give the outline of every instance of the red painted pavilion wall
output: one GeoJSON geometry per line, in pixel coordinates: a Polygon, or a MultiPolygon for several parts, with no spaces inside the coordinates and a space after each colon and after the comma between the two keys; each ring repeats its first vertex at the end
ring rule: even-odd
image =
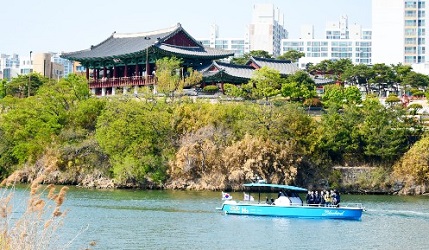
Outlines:
{"type": "Polygon", "coordinates": [[[172,45],[189,47],[201,46],[197,44],[191,39],[182,31],[180,31],[180,32],[171,37],[164,42],[164,43],[172,45]]]}

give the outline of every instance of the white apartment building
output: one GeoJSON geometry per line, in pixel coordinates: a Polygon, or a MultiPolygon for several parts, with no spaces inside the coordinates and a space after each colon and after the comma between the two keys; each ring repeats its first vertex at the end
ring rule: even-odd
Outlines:
{"type": "Polygon", "coordinates": [[[372,31],[368,29],[363,29],[361,25],[356,24],[348,25],[348,16],[342,16],[338,22],[328,22],[325,31],[325,37],[321,39],[314,38],[314,25],[305,25],[301,27],[301,34],[299,39],[283,39],[281,42],[281,54],[291,50],[296,50],[305,53],[305,57],[301,58],[298,66],[301,68],[305,68],[308,63],[317,64],[324,60],[332,60],[346,58],[350,58],[354,64],[372,64],[372,31]]]}
{"type": "Polygon", "coordinates": [[[20,60],[18,55],[16,54],[11,55],[1,54],[0,57],[0,79],[5,79],[9,80],[14,77],[18,76],[19,73],[20,75],[20,60]]]}
{"type": "Polygon", "coordinates": [[[248,31],[250,47],[250,50],[263,50],[267,52],[275,57],[280,55],[281,51],[280,46],[282,39],[288,38],[288,33],[284,27],[284,17],[280,10],[272,4],[255,4],[253,8],[252,22],[249,26],[248,31]]]}
{"type": "Polygon", "coordinates": [[[20,56],[16,54],[11,55],[1,54],[0,57],[0,79],[5,79],[10,80],[15,77],[19,75],[25,75],[34,72],[40,73],[43,76],[53,79],[58,79],[63,77],[72,72],[73,68],[73,64],[68,60],[60,58],[61,60],[58,59],[59,57],[57,53],[32,53],[27,56],[20,56]],[[64,70],[67,68],[67,72],[64,70]]]}
{"type": "Polygon", "coordinates": [[[428,51],[426,48],[426,42],[429,34],[428,29],[429,24],[426,16],[429,6],[429,1],[423,0],[372,0],[372,18],[373,40],[373,63],[399,64],[398,63],[411,65],[424,63],[429,61],[428,51]]]}
{"type": "Polygon", "coordinates": [[[203,45],[207,47],[225,50],[232,51],[235,53],[234,57],[240,57],[244,55],[244,53],[246,53],[250,52],[249,43],[248,37],[244,38],[219,38],[219,29],[217,25],[213,24],[210,28],[210,38],[208,39],[206,38],[198,39],[202,44],[203,45]]]}

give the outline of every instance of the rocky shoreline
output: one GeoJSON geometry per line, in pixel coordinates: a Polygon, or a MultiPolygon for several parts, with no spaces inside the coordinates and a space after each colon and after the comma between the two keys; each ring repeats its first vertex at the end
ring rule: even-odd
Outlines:
{"type": "MultiPolygon", "coordinates": [[[[106,177],[100,171],[95,171],[91,173],[81,174],[63,172],[58,170],[53,170],[45,174],[43,184],[68,185],[82,188],[97,189],[139,189],[146,190],[162,189],[171,190],[197,190],[201,191],[205,190],[214,191],[226,190],[231,191],[243,191],[241,185],[236,185],[227,187],[220,185],[212,185],[203,181],[177,180],[168,180],[165,184],[161,185],[148,181],[141,183],[130,181],[126,183],[117,183],[114,179],[106,177]]],[[[337,188],[341,193],[371,195],[429,195],[429,185],[417,185],[411,182],[409,183],[397,182],[387,187],[382,188],[374,186],[373,188],[362,188],[357,185],[347,178],[347,175],[343,173],[343,178],[348,181],[343,185],[337,188]]],[[[40,168],[37,172],[35,167],[28,167],[16,171],[6,179],[3,183],[30,183],[37,178],[40,168]]]]}

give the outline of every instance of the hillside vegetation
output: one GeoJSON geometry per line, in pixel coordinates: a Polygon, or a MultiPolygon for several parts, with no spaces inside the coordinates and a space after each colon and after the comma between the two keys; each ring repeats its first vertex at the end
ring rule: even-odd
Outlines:
{"type": "Polygon", "coordinates": [[[332,108],[316,119],[308,114],[303,106],[284,99],[260,103],[248,101],[212,104],[202,101],[195,102],[185,97],[175,99],[155,97],[148,90],[140,89],[139,98],[123,96],[107,98],[95,98],[90,96],[85,79],[74,74],[57,82],[45,80],[31,97],[9,94],[0,100],[0,178],[12,177],[24,182],[33,180],[39,171],[55,162],[55,168],[44,181],[53,183],[79,185],[90,187],[126,187],[190,189],[238,189],[242,183],[258,175],[270,182],[284,183],[308,186],[323,180],[330,180],[332,185],[342,186],[341,179],[333,170],[333,166],[369,166],[379,168],[391,185],[398,181],[412,182],[419,185],[427,182],[429,153],[425,151],[427,137],[421,140],[423,130],[415,120],[406,118],[404,108],[385,108],[376,98],[368,97],[359,105],[352,101],[340,109],[332,108]],[[392,172],[397,174],[406,178],[395,178],[392,172]]]}

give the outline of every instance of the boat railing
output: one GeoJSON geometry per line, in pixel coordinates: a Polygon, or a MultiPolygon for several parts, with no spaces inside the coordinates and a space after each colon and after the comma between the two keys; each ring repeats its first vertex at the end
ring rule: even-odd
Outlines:
{"type": "Polygon", "coordinates": [[[361,203],[341,203],[337,205],[329,204],[306,204],[306,206],[313,207],[318,207],[335,208],[340,208],[338,207],[347,208],[364,208],[363,204],[361,203]]]}
{"type": "Polygon", "coordinates": [[[363,204],[361,203],[340,203],[340,207],[349,207],[360,208],[364,208],[363,204]]]}

